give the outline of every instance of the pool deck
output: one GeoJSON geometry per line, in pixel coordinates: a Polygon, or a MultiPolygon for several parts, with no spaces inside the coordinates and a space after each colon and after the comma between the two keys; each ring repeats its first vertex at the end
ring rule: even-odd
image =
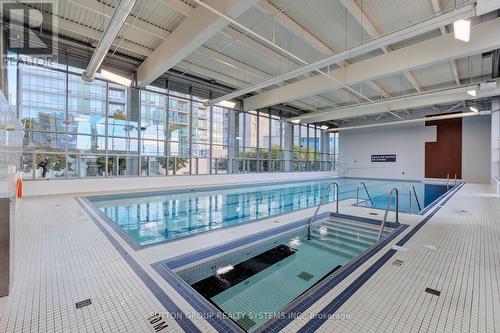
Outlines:
{"type": "MultiPolygon", "coordinates": [[[[314,208],[233,228],[219,230],[135,251],[110,227],[71,195],[24,198],[19,205],[16,230],[16,268],[13,287],[9,296],[0,299],[0,332],[155,332],[148,318],[158,312],[169,326],[161,332],[189,331],[216,332],[214,324],[197,315],[194,309],[151,265],[156,262],[196,250],[208,248],[280,226],[310,216],[314,208]],[[75,303],[90,298],[92,304],[77,310],[75,303]],[[165,316],[167,310],[174,314],[170,317],[165,316]]],[[[400,221],[410,226],[296,319],[282,327],[283,332],[342,331],[348,332],[413,331],[446,332],[500,332],[500,199],[489,185],[466,184],[442,206],[438,205],[425,216],[402,214],[400,221]],[[315,317],[310,314],[328,313],[341,297],[342,301],[335,313],[347,315],[347,319],[315,317]],[[426,287],[440,291],[440,296],[426,293],[426,287]],[[403,244],[400,250],[391,249],[396,243],[403,244]],[[396,259],[403,261],[399,266],[393,264],[396,259]],[[344,292],[355,287],[355,293],[344,292]]],[[[340,201],[340,213],[380,219],[381,211],[352,207],[353,200],[340,201]],[[372,216],[368,212],[377,212],[379,216],[372,216]]],[[[333,204],[328,204],[321,211],[333,211],[333,204]]]]}

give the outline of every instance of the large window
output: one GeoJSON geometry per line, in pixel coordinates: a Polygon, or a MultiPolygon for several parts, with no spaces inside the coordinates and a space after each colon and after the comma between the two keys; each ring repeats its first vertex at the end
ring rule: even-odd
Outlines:
{"type": "Polygon", "coordinates": [[[245,112],[216,106],[207,106],[205,99],[182,92],[167,89],[166,82],[140,89],[126,87],[102,80],[99,76],[91,83],[81,80],[81,69],[57,64],[51,67],[19,66],[17,85],[19,108],[19,116],[24,126],[24,152],[22,160],[22,167],[26,177],[41,178],[95,177],[170,175],[250,172],[305,171],[314,169],[315,162],[336,161],[338,141],[337,135],[331,134],[329,151],[323,159],[320,145],[320,129],[310,125],[289,125],[278,116],[267,110],[245,112]],[[292,151],[284,152],[285,147],[291,147],[292,151]],[[284,144],[288,140],[294,144],[284,144]]]}

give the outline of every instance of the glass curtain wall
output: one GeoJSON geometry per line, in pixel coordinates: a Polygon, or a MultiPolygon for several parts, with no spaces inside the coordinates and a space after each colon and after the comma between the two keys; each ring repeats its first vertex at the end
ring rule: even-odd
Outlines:
{"type": "Polygon", "coordinates": [[[84,82],[80,76],[81,70],[63,65],[56,64],[52,67],[19,66],[17,95],[18,113],[24,127],[24,148],[21,167],[27,179],[89,177],[152,176],[265,172],[312,171],[321,169],[334,170],[338,154],[338,134],[330,134],[327,160],[333,162],[321,168],[320,129],[312,125],[293,125],[289,138],[285,137],[285,124],[279,116],[272,115],[266,110],[244,112],[216,106],[205,106],[206,99],[153,85],[143,89],[129,88],[102,80],[99,76],[92,82],[84,82]],[[290,168],[285,168],[283,148],[285,140],[293,140],[290,168]]]}

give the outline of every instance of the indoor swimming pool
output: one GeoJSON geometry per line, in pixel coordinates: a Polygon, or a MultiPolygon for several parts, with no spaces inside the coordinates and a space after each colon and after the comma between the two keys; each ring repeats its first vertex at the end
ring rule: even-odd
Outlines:
{"type": "MultiPolygon", "coordinates": [[[[227,227],[293,212],[297,210],[316,206],[329,183],[334,181],[339,183],[339,199],[356,198],[359,192],[359,205],[376,208],[385,208],[391,188],[395,187],[399,188],[399,212],[409,212],[409,193],[412,184],[415,188],[415,192],[421,207],[418,210],[414,194],[412,212],[417,213],[432,203],[450,188],[445,185],[430,184],[419,182],[349,178],[329,179],[285,182],[265,184],[237,185],[141,193],[119,194],[87,197],[93,205],[109,223],[117,227],[125,237],[141,247],[220,228],[227,227]],[[365,183],[367,191],[363,187],[361,183],[365,183]],[[369,198],[373,200],[373,206],[369,198]]],[[[335,197],[332,190],[326,200],[331,203],[335,197]]]]}
{"type": "MultiPolygon", "coordinates": [[[[251,332],[269,320],[276,318],[284,308],[327,277],[334,273],[378,242],[379,226],[331,216],[315,223],[312,228],[311,239],[307,239],[306,228],[289,232],[256,245],[251,245],[245,248],[178,270],[176,274],[186,282],[209,302],[223,312],[245,331],[251,332]]],[[[387,228],[384,233],[384,237],[392,232],[393,228],[387,228]]],[[[315,297],[313,294],[306,297],[315,297]]]]}

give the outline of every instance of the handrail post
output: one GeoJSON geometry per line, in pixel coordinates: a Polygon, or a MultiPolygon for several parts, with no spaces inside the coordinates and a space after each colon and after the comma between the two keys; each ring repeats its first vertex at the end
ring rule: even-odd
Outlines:
{"type": "Polygon", "coordinates": [[[366,185],[365,182],[362,182],[362,186],[363,185],[366,192],[369,200],[370,200],[372,207],[374,206],[374,203],[369,193],[366,185]]]}
{"type": "Polygon", "coordinates": [[[359,182],[356,187],[356,204],[358,207],[359,203],[359,182]]]}
{"type": "Polygon", "coordinates": [[[396,223],[399,223],[399,190],[395,187],[390,191],[389,196],[388,202],[386,208],[382,222],[378,237],[379,241],[382,237],[389,210],[391,205],[393,193],[395,193],[395,205],[396,219],[396,223]]]}
{"type": "MultiPolygon", "coordinates": [[[[422,208],[417,195],[415,186],[414,185],[410,185],[410,197],[411,197],[411,190],[413,190],[413,195],[415,196],[415,200],[417,204],[417,206],[419,210],[419,213],[422,209],[422,208]]],[[[410,209],[410,214],[411,212],[411,207],[410,209]]],[[[410,198],[410,202],[411,202],[411,198],[410,198]]]]}
{"type": "Polygon", "coordinates": [[[322,205],[324,200],[330,191],[332,185],[335,186],[336,190],[335,194],[336,206],[336,213],[340,212],[339,211],[339,184],[336,182],[331,182],[333,183],[329,183],[325,191],[322,196],[321,195],[320,201],[314,213],[311,217],[308,222],[307,231],[307,240],[311,240],[311,227],[322,205]]]}
{"type": "Polygon", "coordinates": [[[361,183],[357,183],[356,190],[356,204],[358,207],[359,203],[359,186],[362,185],[363,185],[364,188],[370,202],[371,202],[371,206],[373,207],[374,205],[373,201],[369,193],[366,185],[365,182],[359,182],[361,183]]]}
{"type": "Polygon", "coordinates": [[[447,173],[447,179],[446,186],[447,184],[447,189],[449,189],[449,181],[450,177],[449,179],[449,173],[447,173]]]}
{"type": "Polygon", "coordinates": [[[456,186],[457,182],[457,175],[456,173],[455,173],[454,177],[455,175],[454,180],[454,186],[456,186]]]}
{"type": "Polygon", "coordinates": [[[409,213],[412,214],[412,192],[410,187],[409,192],[409,213]]]}

